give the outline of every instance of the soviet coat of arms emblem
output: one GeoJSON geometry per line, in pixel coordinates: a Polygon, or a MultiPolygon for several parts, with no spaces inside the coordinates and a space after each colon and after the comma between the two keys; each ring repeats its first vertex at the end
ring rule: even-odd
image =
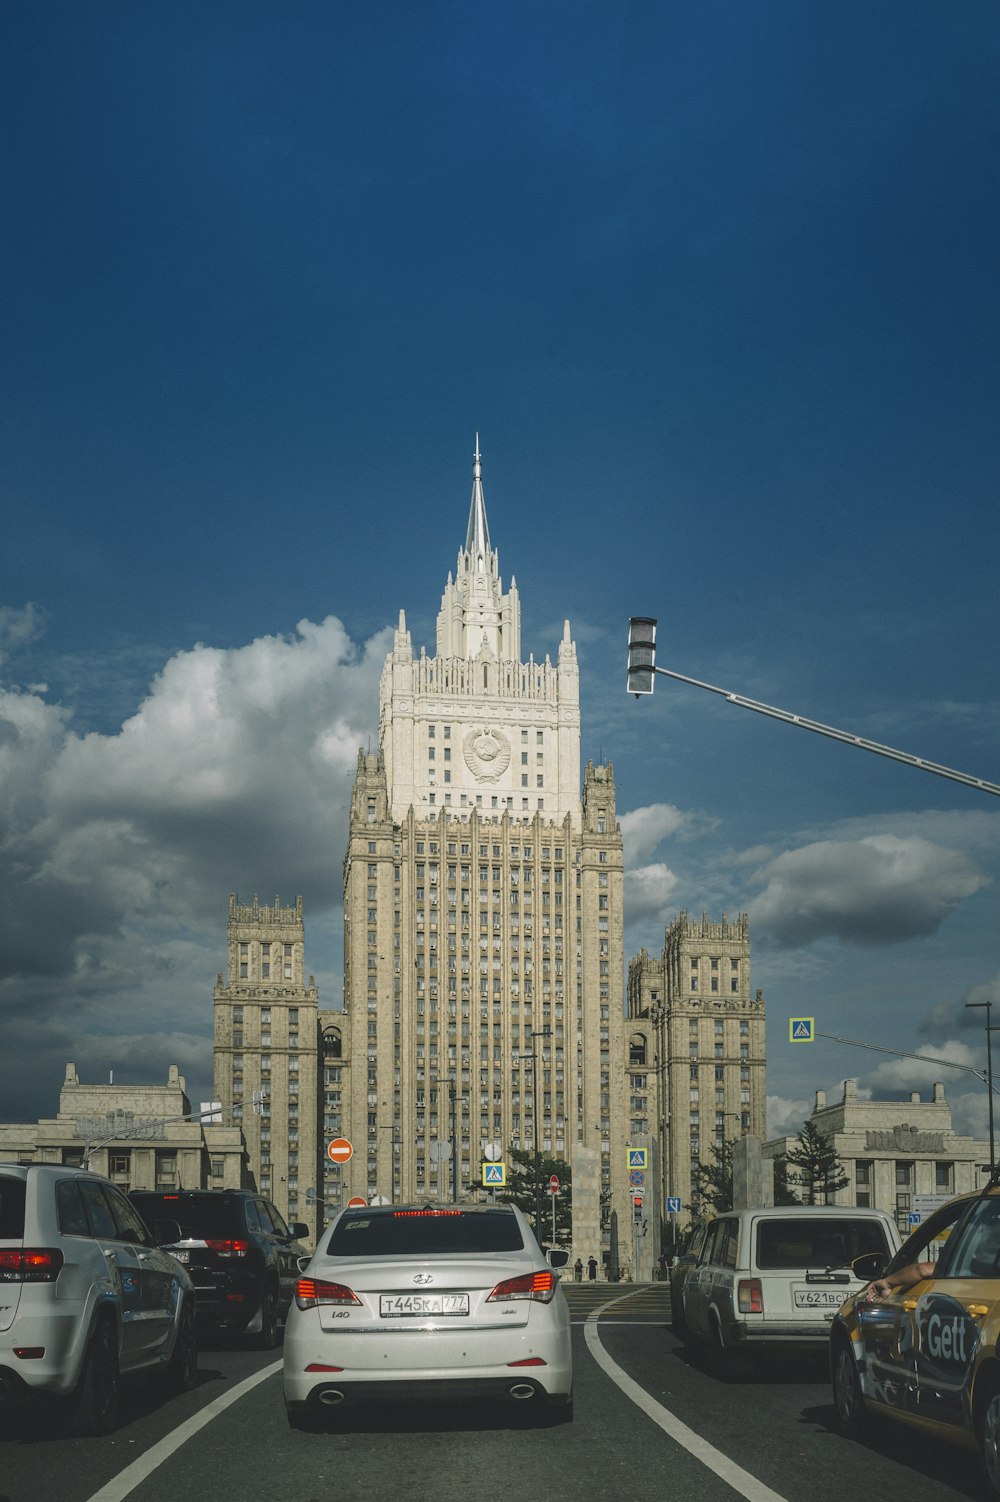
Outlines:
{"type": "Polygon", "coordinates": [[[483,726],[470,732],[464,737],[463,750],[466,764],[478,782],[496,783],[506,770],[511,760],[511,745],[502,733],[491,727],[483,726]]]}

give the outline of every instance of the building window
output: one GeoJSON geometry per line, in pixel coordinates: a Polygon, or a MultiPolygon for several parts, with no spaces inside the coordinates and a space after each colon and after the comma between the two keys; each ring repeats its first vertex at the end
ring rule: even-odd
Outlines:
{"type": "Polygon", "coordinates": [[[949,1161],[938,1161],[935,1165],[935,1183],[936,1191],[940,1193],[954,1193],[954,1164],[949,1161]]]}

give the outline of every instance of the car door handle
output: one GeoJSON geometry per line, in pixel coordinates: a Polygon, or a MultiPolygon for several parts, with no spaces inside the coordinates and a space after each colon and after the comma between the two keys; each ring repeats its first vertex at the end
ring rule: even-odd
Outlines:
{"type": "Polygon", "coordinates": [[[989,1306],[976,1303],[966,1305],[967,1311],[972,1318],[977,1319],[981,1319],[985,1317],[989,1311],[989,1306]]]}
{"type": "Polygon", "coordinates": [[[914,1299],[904,1299],[902,1302],[902,1308],[908,1312],[912,1312],[917,1306],[918,1300],[914,1299]]]}

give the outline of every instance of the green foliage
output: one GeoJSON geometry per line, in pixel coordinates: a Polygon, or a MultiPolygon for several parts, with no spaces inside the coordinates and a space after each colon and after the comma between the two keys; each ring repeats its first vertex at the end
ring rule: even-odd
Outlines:
{"type": "Polygon", "coordinates": [[[806,1122],[796,1139],[796,1146],[789,1150],[786,1157],[788,1167],[787,1182],[802,1190],[804,1203],[808,1205],[827,1204],[832,1193],[848,1185],[849,1181],[830,1141],[811,1120],[806,1122]]]}
{"type": "Polygon", "coordinates": [[[773,1160],[774,1178],[774,1205],[791,1205],[799,1203],[798,1197],[794,1192],[789,1182],[787,1159],[783,1156],[773,1160]]]}
{"type": "MultiPolygon", "coordinates": [[[[572,1242],[572,1224],[571,1167],[565,1160],[541,1154],[539,1162],[542,1222],[537,1238],[542,1245],[552,1245],[552,1198],[548,1186],[549,1177],[554,1174],[560,1181],[560,1189],[556,1197],[556,1245],[570,1246],[572,1242]]],[[[533,1153],[510,1148],[507,1153],[507,1187],[497,1191],[497,1199],[512,1202],[525,1213],[531,1225],[535,1229],[535,1161],[533,1153]]]]}
{"type": "Polygon", "coordinates": [[[724,1143],[721,1147],[714,1142],[710,1149],[713,1158],[708,1162],[700,1160],[692,1175],[692,1208],[693,1218],[696,1223],[711,1214],[733,1209],[733,1161],[734,1139],[724,1143]]]}

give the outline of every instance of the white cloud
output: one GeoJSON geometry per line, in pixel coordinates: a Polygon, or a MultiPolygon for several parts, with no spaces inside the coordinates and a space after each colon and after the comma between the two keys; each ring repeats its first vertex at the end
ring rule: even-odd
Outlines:
{"type": "Polygon", "coordinates": [[[675,806],[663,803],[658,803],[629,811],[619,816],[623,839],[626,867],[648,859],[663,840],[683,829],[688,821],[688,816],[675,806]]]}
{"type": "Polygon", "coordinates": [[[945,1083],[955,1072],[948,1064],[966,1069],[982,1067],[982,1050],[956,1040],[951,1040],[940,1043],[923,1045],[913,1051],[920,1056],[886,1060],[865,1077],[877,1099],[880,1095],[919,1090],[927,1092],[934,1083],[945,1083]]]}
{"type": "Polygon", "coordinates": [[[775,1095],[768,1095],[766,1103],[767,1109],[767,1135],[768,1139],[786,1135],[796,1135],[801,1129],[805,1120],[812,1112],[813,1102],[789,1099],[775,1095]]]}
{"type": "Polygon", "coordinates": [[[235,650],[198,647],[168,660],[138,709],[116,735],[72,733],[69,712],[30,693],[0,692],[0,814],[5,832],[0,894],[6,920],[0,932],[0,1005],[4,1006],[6,1046],[0,1058],[0,1097],[9,1118],[17,1102],[57,1088],[67,1059],[124,1068],[143,1051],[135,1045],[137,1001],[152,1021],[147,1078],[198,1054],[190,1039],[202,1036],[202,1068],[210,1081],[211,985],[225,953],[225,918],[229,891],[305,898],[308,967],[310,935],[339,902],[339,861],[359,748],[369,739],[379,676],[390,636],[384,631],[357,650],[339,621],[331,617],[318,624],[302,621],[293,635],[261,638],[235,650]],[[33,1027],[19,1027],[16,1047],[7,1024],[31,1015],[33,1027]]]}
{"type": "Polygon", "coordinates": [[[783,854],[766,864],[756,875],[765,888],[750,904],[751,919],[781,944],[795,948],[827,937],[865,946],[894,944],[933,933],[960,902],[988,884],[988,879],[964,852],[943,847],[919,836],[870,835],[859,840],[823,840],[783,854]]]}
{"type": "Polygon", "coordinates": [[[0,606],[0,665],[19,649],[38,639],[44,632],[44,612],[37,606],[30,602],[21,607],[0,606]]]}
{"type": "Polygon", "coordinates": [[[674,893],[678,885],[678,878],[665,864],[657,863],[630,870],[626,868],[623,881],[624,907],[626,923],[630,925],[638,920],[653,917],[665,925],[674,893]]]}

